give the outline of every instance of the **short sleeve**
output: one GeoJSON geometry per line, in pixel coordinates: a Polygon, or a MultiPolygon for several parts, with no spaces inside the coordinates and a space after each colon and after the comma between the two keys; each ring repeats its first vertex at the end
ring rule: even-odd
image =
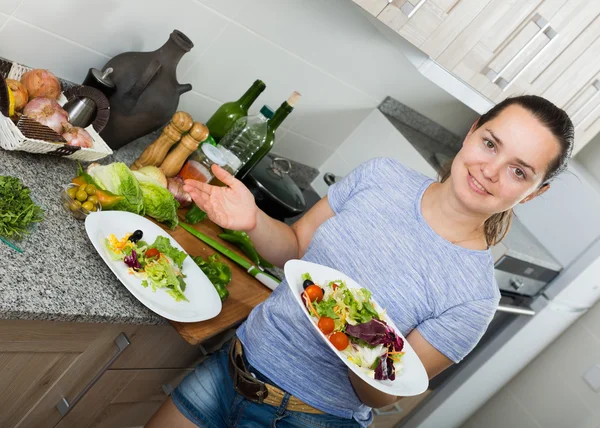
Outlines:
{"type": "Polygon", "coordinates": [[[498,302],[495,298],[470,301],[450,308],[437,317],[428,319],[418,325],[417,329],[426,340],[439,351],[455,363],[461,361],[476,345],[484,334],[496,311],[498,302]]]}
{"type": "Polygon", "coordinates": [[[367,185],[367,180],[371,178],[371,174],[368,172],[373,170],[375,164],[381,161],[381,158],[376,158],[367,161],[355,168],[340,181],[330,186],[328,192],[328,201],[333,211],[337,214],[342,210],[344,205],[351,197],[351,196],[359,191],[361,187],[367,185]]]}

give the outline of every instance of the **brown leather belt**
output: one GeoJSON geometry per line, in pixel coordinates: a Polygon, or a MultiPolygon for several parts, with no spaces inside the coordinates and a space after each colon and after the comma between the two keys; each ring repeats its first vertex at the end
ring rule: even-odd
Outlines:
{"type": "MultiPolygon", "coordinates": [[[[230,348],[229,359],[229,369],[236,391],[249,400],[256,403],[271,405],[277,407],[281,405],[285,392],[275,386],[263,382],[255,378],[248,370],[244,361],[242,343],[235,337],[230,348]]],[[[314,414],[322,414],[325,413],[307,404],[295,397],[291,396],[286,407],[287,410],[314,414]]]]}

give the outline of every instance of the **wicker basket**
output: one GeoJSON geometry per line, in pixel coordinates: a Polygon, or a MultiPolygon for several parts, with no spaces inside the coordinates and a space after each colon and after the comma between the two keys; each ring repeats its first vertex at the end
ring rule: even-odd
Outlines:
{"type": "MultiPolygon", "coordinates": [[[[48,154],[66,157],[71,159],[83,161],[96,161],[112,154],[112,150],[94,129],[92,125],[84,129],[92,136],[93,144],[91,148],[83,148],[72,146],[62,143],[52,143],[36,139],[27,138],[23,134],[16,126],[11,119],[0,114],[0,147],[6,150],[17,150],[33,153],[48,154]]],[[[23,74],[32,69],[27,67],[13,62],[7,78],[16,80],[20,80],[23,74]]],[[[62,94],[57,101],[61,106],[65,104],[67,100],[62,94]]]]}

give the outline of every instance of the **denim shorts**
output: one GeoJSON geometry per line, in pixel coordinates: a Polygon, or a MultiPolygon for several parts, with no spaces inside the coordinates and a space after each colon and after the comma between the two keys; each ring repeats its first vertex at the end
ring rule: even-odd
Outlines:
{"type": "MultiPolygon", "coordinates": [[[[361,426],[355,421],[326,414],[312,414],[285,410],[285,406],[291,395],[286,393],[281,405],[277,407],[266,404],[260,404],[252,402],[236,392],[229,373],[228,362],[230,341],[222,348],[196,367],[194,371],[188,375],[172,393],[171,398],[178,409],[185,417],[200,427],[213,428],[238,427],[278,427],[282,428],[309,427],[327,428],[332,427],[357,427],[361,426]]],[[[248,365],[249,370],[260,380],[275,386],[275,384],[248,365]]]]}

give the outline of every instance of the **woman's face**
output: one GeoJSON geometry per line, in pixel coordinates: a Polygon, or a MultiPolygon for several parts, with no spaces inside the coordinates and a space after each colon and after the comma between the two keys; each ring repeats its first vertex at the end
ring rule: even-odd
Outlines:
{"type": "Polygon", "coordinates": [[[506,108],[495,118],[476,129],[471,129],[453,163],[451,173],[452,186],[459,201],[469,210],[487,216],[510,209],[520,202],[525,202],[547,190],[548,186],[540,187],[550,164],[559,154],[559,143],[550,131],[544,126],[527,110],[517,105],[511,105],[506,108]]]}

